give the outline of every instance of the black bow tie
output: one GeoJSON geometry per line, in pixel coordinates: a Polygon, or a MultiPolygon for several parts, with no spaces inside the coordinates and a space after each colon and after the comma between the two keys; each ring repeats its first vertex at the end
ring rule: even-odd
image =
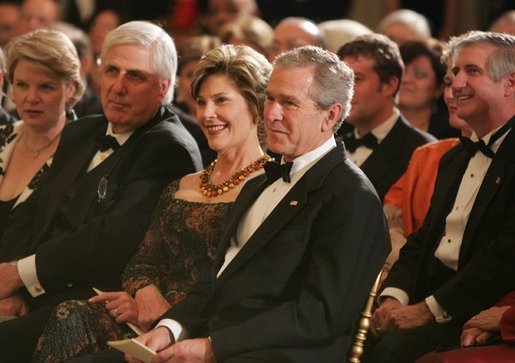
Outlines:
{"type": "Polygon", "coordinates": [[[104,135],[97,135],[95,138],[95,143],[97,147],[100,151],[105,151],[109,149],[115,150],[119,148],[121,146],[120,145],[114,136],[102,134],[104,135]]]}
{"type": "Polygon", "coordinates": [[[280,164],[276,162],[267,162],[264,166],[265,171],[268,183],[271,184],[277,180],[277,179],[282,178],[284,182],[290,183],[291,181],[290,176],[290,172],[294,162],[288,162],[284,164],[280,164]]]}
{"type": "Polygon", "coordinates": [[[494,143],[508,131],[510,130],[515,122],[515,118],[509,121],[502,127],[493,134],[487,144],[481,139],[475,142],[470,139],[466,137],[461,136],[459,139],[471,158],[475,155],[477,151],[481,151],[484,155],[490,158],[494,158],[495,154],[490,148],[494,143]]]}
{"type": "Polygon", "coordinates": [[[473,157],[476,153],[478,151],[482,152],[484,155],[490,158],[493,158],[495,154],[494,153],[484,142],[483,140],[479,140],[475,142],[470,139],[466,137],[460,136],[459,139],[462,144],[470,157],[473,157]]]}
{"type": "Polygon", "coordinates": [[[348,134],[343,139],[345,146],[349,152],[354,152],[360,146],[364,146],[370,149],[374,150],[378,144],[377,138],[371,133],[368,133],[361,138],[357,139],[353,133],[348,134]]]}

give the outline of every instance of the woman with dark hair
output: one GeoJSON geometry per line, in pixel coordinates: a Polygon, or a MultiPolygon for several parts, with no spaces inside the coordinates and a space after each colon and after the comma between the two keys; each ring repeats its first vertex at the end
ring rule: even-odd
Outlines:
{"type": "Polygon", "coordinates": [[[191,174],[171,183],[164,191],[154,213],[153,220],[138,251],[127,266],[123,276],[124,292],[106,292],[85,301],[70,300],[58,305],[39,340],[34,356],[34,362],[61,362],[79,356],[105,349],[107,341],[129,337],[135,334],[123,323],[131,323],[146,331],[167,310],[186,296],[196,281],[210,274],[221,231],[227,215],[245,182],[261,173],[264,164],[271,159],[261,149],[258,131],[265,100],[265,91],[271,70],[271,66],[264,56],[246,46],[222,45],[201,58],[190,89],[197,103],[197,119],[208,140],[210,148],[217,152],[217,159],[201,172],[191,174]]]}
{"type": "Polygon", "coordinates": [[[410,122],[413,126],[423,131],[428,132],[439,139],[459,136],[459,131],[451,127],[448,122],[449,116],[442,97],[443,87],[442,81],[447,68],[441,60],[441,47],[437,42],[433,45],[425,41],[411,41],[400,46],[400,52],[405,65],[405,70],[402,79],[399,94],[398,106],[401,112],[410,122]]]}

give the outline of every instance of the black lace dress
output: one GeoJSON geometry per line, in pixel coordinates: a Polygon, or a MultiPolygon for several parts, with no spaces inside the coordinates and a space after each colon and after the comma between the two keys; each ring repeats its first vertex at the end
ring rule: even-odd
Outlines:
{"type": "MultiPolygon", "coordinates": [[[[156,285],[172,306],[184,298],[194,283],[201,277],[212,273],[212,266],[220,236],[220,232],[232,203],[213,203],[209,204],[185,201],[174,197],[179,185],[177,181],[170,184],[164,191],[156,208],[151,225],[137,253],[127,266],[123,276],[124,288],[131,296],[138,290],[150,284],[156,285]]],[[[124,324],[118,324],[108,313],[102,304],[93,304],[86,301],[71,300],[64,302],[57,306],[38,342],[34,355],[34,362],[62,362],[78,356],[92,353],[105,349],[107,341],[132,337],[136,335],[124,324]]]]}

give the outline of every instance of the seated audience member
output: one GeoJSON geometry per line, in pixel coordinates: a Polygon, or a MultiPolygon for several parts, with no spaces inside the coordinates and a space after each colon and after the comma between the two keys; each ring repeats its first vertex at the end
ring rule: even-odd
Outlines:
{"type": "Polygon", "coordinates": [[[0,4],[0,49],[5,47],[9,40],[15,36],[17,32],[17,28],[20,16],[20,6],[18,2],[14,1],[2,1],[0,4]]]}
{"type": "MultiPolygon", "coordinates": [[[[6,48],[8,76],[13,87],[13,99],[22,120],[0,126],[0,168],[1,172],[0,185],[0,237],[11,219],[23,214],[34,191],[38,188],[43,177],[48,173],[63,130],[67,123],[73,120],[72,109],[81,96],[83,89],[79,73],[79,62],[74,46],[64,34],[56,31],[39,30],[14,38],[6,48]]],[[[17,242],[0,240],[0,261],[7,262],[18,259],[25,254],[28,246],[17,242]]]]}
{"type": "Polygon", "coordinates": [[[461,338],[461,345],[467,349],[458,348],[443,352],[435,352],[429,353],[417,360],[417,363],[502,363],[511,362],[515,360],[515,328],[515,292],[512,292],[507,295],[493,307],[483,311],[476,315],[465,323],[461,338]]]}
{"type": "Polygon", "coordinates": [[[73,110],[78,118],[94,114],[100,114],[103,112],[99,95],[90,88],[89,83],[89,75],[94,65],[95,59],[93,55],[89,39],[86,33],[82,30],[68,23],[58,21],[51,24],[50,29],[56,30],[62,32],[68,36],[74,45],[80,61],[80,76],[85,88],[84,92],[79,102],[75,105],[73,110]]]}
{"type": "Polygon", "coordinates": [[[463,323],[497,301],[515,286],[515,237],[513,221],[515,217],[515,134],[513,127],[515,120],[515,83],[513,79],[515,72],[515,37],[505,34],[475,31],[462,36],[452,46],[450,55],[453,77],[452,88],[457,108],[457,115],[468,123],[473,132],[470,139],[462,138],[462,142],[444,155],[440,162],[430,208],[421,228],[410,236],[383,284],[379,305],[371,320],[371,333],[380,340],[367,339],[365,362],[412,362],[428,352],[459,344],[463,323]]]}
{"type": "Polygon", "coordinates": [[[515,35],[515,10],[510,10],[502,15],[492,23],[490,27],[490,31],[494,32],[505,33],[515,35]]]}
{"type": "Polygon", "coordinates": [[[220,31],[224,25],[235,20],[249,16],[258,14],[258,9],[255,0],[207,0],[207,13],[205,17],[205,23],[208,33],[212,35],[220,36],[220,31]]]}
{"type": "MultiPolygon", "coordinates": [[[[148,227],[149,220],[163,187],[171,181],[201,168],[201,160],[197,144],[173,113],[162,107],[172,101],[177,58],[172,39],[158,26],[145,22],[131,22],[119,27],[107,37],[101,54],[102,66],[101,97],[104,115],[92,116],[70,124],[64,129],[51,169],[24,214],[10,219],[1,243],[30,246],[18,260],[0,264],[0,307],[4,315],[24,315],[0,324],[0,356],[7,361],[26,361],[30,356],[52,308],[62,301],[91,297],[92,285],[102,289],[120,289],[119,277],[128,260],[136,251],[148,227]]],[[[29,106],[27,115],[34,118],[41,112],[39,107],[29,106]]],[[[56,86],[46,82],[39,85],[45,95],[56,86]]]]}
{"type": "Polygon", "coordinates": [[[459,131],[449,125],[449,115],[442,99],[443,85],[443,77],[445,73],[445,65],[441,59],[441,44],[432,46],[426,41],[409,41],[400,46],[400,53],[405,65],[405,69],[399,91],[398,107],[401,112],[411,124],[418,129],[429,133],[439,139],[459,136],[459,131]]]}
{"type": "Polygon", "coordinates": [[[400,46],[407,41],[418,40],[423,40],[431,37],[431,31],[429,23],[425,16],[409,9],[400,9],[392,12],[385,16],[378,26],[377,31],[382,34],[384,34],[400,46]]]}
{"type": "MultiPolygon", "coordinates": [[[[387,273],[398,258],[400,248],[404,245],[407,237],[421,227],[429,207],[436,179],[439,161],[444,154],[459,143],[459,138],[450,138],[422,145],[414,151],[406,171],[390,189],[384,199],[384,209],[390,231],[390,237],[392,244],[392,249],[383,269],[382,279],[386,278],[387,273]]],[[[451,86],[454,77],[450,64],[450,59],[445,59],[449,66],[443,80],[444,91],[443,96],[449,112],[449,125],[461,131],[463,136],[470,137],[472,131],[467,123],[456,115],[457,109],[451,86]]]]}
{"type": "Polygon", "coordinates": [[[358,36],[373,33],[370,29],[364,25],[356,21],[349,19],[339,19],[335,20],[329,20],[318,24],[319,29],[321,29],[324,34],[327,46],[327,49],[335,53],[340,49],[343,44],[353,40],[358,36]]]}
{"type": "Polygon", "coordinates": [[[196,101],[191,94],[191,85],[194,73],[197,67],[199,61],[202,57],[204,55],[221,44],[221,39],[215,36],[201,35],[188,38],[178,49],[179,62],[178,65],[178,93],[174,104],[180,109],[190,115],[195,116],[196,112],[196,101]]]}
{"type": "Polygon", "coordinates": [[[277,163],[265,164],[266,176],[258,176],[244,185],[225,224],[211,275],[196,284],[191,292],[168,311],[154,329],[136,339],[158,352],[160,362],[169,360],[204,362],[252,362],[331,363],[342,362],[352,339],[357,317],[389,249],[386,229],[380,203],[370,183],[359,169],[346,158],[343,146],[336,143],[333,134],[350,108],[353,85],[353,72],[332,53],[313,46],[306,46],[282,54],[276,59],[267,89],[264,116],[270,150],[282,155],[283,168],[277,163]]]}
{"type": "Polygon", "coordinates": [[[253,16],[248,16],[226,24],[219,31],[222,42],[235,45],[246,45],[251,47],[262,54],[266,55],[269,48],[273,40],[274,34],[273,28],[260,18],[253,16]]]}
{"type": "Polygon", "coordinates": [[[93,53],[94,61],[89,76],[89,84],[92,90],[96,93],[100,93],[100,75],[101,77],[98,61],[104,41],[108,33],[116,28],[123,23],[121,14],[115,9],[107,8],[109,9],[101,9],[93,15],[88,30],[88,35],[93,53]]]}
{"type": "Polygon", "coordinates": [[[342,46],[338,52],[338,56],[353,69],[356,79],[350,114],[346,119],[346,123],[354,126],[354,130],[346,131],[340,129],[339,133],[349,153],[350,160],[360,167],[371,181],[375,188],[381,200],[389,189],[405,171],[413,151],[418,147],[430,141],[436,140],[430,135],[420,131],[410,125],[395,106],[395,101],[403,74],[404,66],[397,45],[385,36],[378,34],[371,34],[358,37],[342,46]]]}
{"type": "Polygon", "coordinates": [[[326,49],[326,43],[324,34],[321,29],[318,28],[316,24],[307,18],[295,17],[288,17],[279,22],[274,29],[274,37],[271,45],[268,50],[268,58],[271,62],[282,52],[306,45],[314,45],[326,49]]]}
{"type": "Polygon", "coordinates": [[[59,13],[59,6],[57,2],[53,0],[23,0],[21,4],[19,22],[17,26],[17,31],[19,35],[38,29],[47,29],[51,24],[57,20],[59,13]]]}
{"type": "Polygon", "coordinates": [[[6,81],[7,77],[6,72],[6,67],[4,53],[0,47],[0,125],[6,125],[11,124],[17,119],[14,117],[2,107],[3,91],[6,87],[4,86],[8,83],[6,81]]]}
{"type": "Polygon", "coordinates": [[[186,296],[196,281],[210,275],[220,236],[227,214],[245,182],[262,172],[263,164],[272,159],[263,153],[257,133],[257,125],[262,122],[261,116],[265,98],[265,91],[271,68],[265,57],[248,47],[224,45],[207,54],[200,62],[193,80],[192,92],[198,103],[197,117],[212,149],[217,151],[217,160],[201,172],[188,175],[168,186],[162,195],[149,229],[138,251],[126,268],[123,277],[125,292],[109,292],[86,301],[69,301],[62,303],[54,310],[53,315],[39,341],[33,362],[55,361],[65,361],[74,357],[107,348],[106,341],[134,335],[121,323],[130,322],[147,331],[160,316],[186,296]]]}

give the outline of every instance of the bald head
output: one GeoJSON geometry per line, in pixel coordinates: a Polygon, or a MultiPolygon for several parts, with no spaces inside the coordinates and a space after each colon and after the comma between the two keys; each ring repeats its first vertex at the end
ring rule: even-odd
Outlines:
{"type": "Polygon", "coordinates": [[[270,61],[274,60],[278,54],[296,48],[307,45],[313,45],[325,48],[325,42],[323,32],[318,28],[316,24],[309,20],[304,18],[290,17],[284,19],[278,24],[274,30],[274,39],[268,53],[268,57],[270,61]]]}

